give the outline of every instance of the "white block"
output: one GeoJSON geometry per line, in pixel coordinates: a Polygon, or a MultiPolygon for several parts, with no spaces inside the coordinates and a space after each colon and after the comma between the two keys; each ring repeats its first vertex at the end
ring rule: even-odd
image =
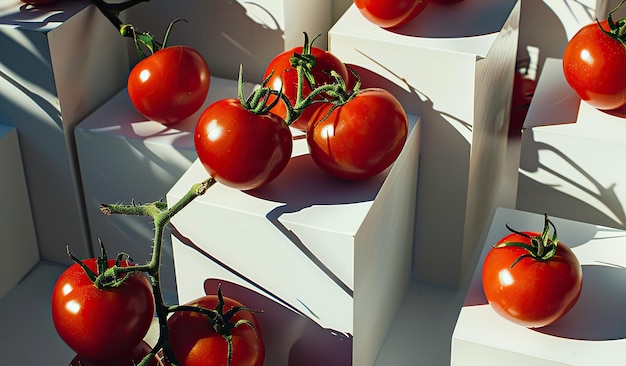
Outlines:
{"type": "Polygon", "coordinates": [[[65,246],[71,246],[77,256],[88,256],[88,240],[81,189],[77,172],[73,131],[76,124],[125,85],[128,68],[126,42],[96,8],[83,1],[62,1],[50,7],[32,8],[17,0],[5,0],[0,7],[0,47],[2,51],[0,58],[0,116],[17,128],[42,260],[70,263],[65,246]]]}
{"type": "MultiPolygon", "coordinates": [[[[164,199],[167,192],[189,167],[197,157],[194,145],[193,134],[197,120],[204,108],[199,109],[195,114],[175,125],[165,126],[157,122],[147,120],[136,111],[125,88],[89,116],[76,127],[75,135],[92,245],[95,251],[99,252],[98,238],[102,239],[108,252],[113,255],[121,251],[128,252],[136,263],[149,262],[154,235],[153,224],[149,218],[130,217],[121,215],[106,216],[98,209],[102,203],[130,203],[131,199],[143,203],[164,199]]],[[[237,97],[237,81],[212,77],[205,106],[217,100],[237,97]]],[[[165,289],[175,291],[175,282],[169,228],[166,229],[163,251],[162,282],[165,289]]],[[[248,85],[246,91],[254,86],[248,85]]]]}
{"type": "MultiPolygon", "coordinates": [[[[246,80],[257,83],[262,82],[264,72],[270,61],[279,53],[297,46],[302,46],[304,40],[303,32],[307,32],[311,38],[320,34],[314,45],[326,50],[327,44],[326,35],[332,24],[333,5],[331,0],[270,0],[202,1],[188,1],[152,0],[135,6],[121,14],[126,22],[132,23],[140,30],[146,30],[162,38],[168,23],[177,18],[187,19],[188,23],[179,23],[175,25],[168,44],[184,44],[196,48],[206,59],[213,75],[221,78],[236,79],[240,64],[243,64],[246,80]],[[145,17],[147,11],[151,16],[145,17]]],[[[137,54],[131,49],[131,54],[137,54]]]]}
{"type": "MultiPolygon", "coordinates": [[[[372,365],[409,283],[413,237],[420,130],[416,116],[410,116],[412,131],[400,156],[392,168],[368,180],[352,182],[341,181],[331,177],[318,168],[307,153],[306,139],[295,137],[293,158],[279,177],[268,185],[253,191],[243,192],[217,184],[175,216],[172,221],[178,241],[174,241],[176,274],[180,301],[185,302],[205,294],[204,282],[207,278],[226,279],[263,296],[251,297],[249,307],[256,308],[263,306],[254,301],[258,297],[296,312],[284,321],[276,320],[271,310],[261,316],[269,323],[268,328],[281,327],[290,330],[281,338],[267,338],[269,360],[266,365],[287,365],[288,349],[308,346],[297,336],[303,332],[299,327],[314,322],[324,329],[350,337],[354,365],[372,365]],[[185,247],[181,242],[191,245],[195,250],[185,247]]],[[[197,160],[168,193],[167,201],[171,204],[179,199],[196,183],[209,177],[197,160]]]]}
{"type": "Polygon", "coordinates": [[[23,278],[39,260],[39,255],[28,193],[26,185],[17,136],[15,128],[0,124],[0,172],[0,188],[2,204],[0,211],[0,231],[2,235],[0,242],[0,250],[3,254],[0,258],[0,299],[23,278]]]}
{"type": "Polygon", "coordinates": [[[626,144],[622,138],[626,133],[625,118],[600,111],[581,101],[564,79],[561,59],[547,59],[526,119],[522,139],[517,198],[517,209],[541,213],[545,211],[564,218],[619,228],[626,228],[626,215],[623,207],[626,202],[626,177],[620,163],[620,157],[626,154],[626,144]]]}
{"type": "Polygon", "coordinates": [[[465,303],[458,318],[452,339],[451,366],[472,365],[499,366],[506,360],[506,365],[512,366],[541,365],[623,365],[623,349],[626,345],[626,332],[623,326],[624,317],[621,304],[626,300],[624,292],[615,290],[625,285],[624,269],[626,265],[626,233],[620,230],[558,218],[554,216],[550,218],[557,228],[559,240],[569,246],[577,257],[583,268],[583,285],[581,295],[575,306],[561,319],[549,326],[534,330],[517,325],[502,318],[488,305],[482,290],[481,279],[482,263],[489,249],[501,238],[509,233],[505,226],[507,224],[519,231],[540,231],[543,227],[543,215],[508,209],[498,209],[494,217],[467,294],[465,303]]]}
{"type": "Polygon", "coordinates": [[[467,255],[479,242],[486,229],[486,223],[496,206],[514,206],[515,192],[511,187],[499,184],[508,173],[514,177],[515,171],[505,169],[508,123],[514,67],[516,57],[520,4],[513,0],[465,1],[451,5],[432,2],[413,21],[394,31],[385,30],[366,20],[353,4],[329,32],[331,52],[347,63],[355,65],[366,86],[380,86],[392,92],[401,101],[408,112],[420,115],[423,122],[417,216],[417,236],[414,269],[419,280],[447,286],[457,286],[467,255]]]}

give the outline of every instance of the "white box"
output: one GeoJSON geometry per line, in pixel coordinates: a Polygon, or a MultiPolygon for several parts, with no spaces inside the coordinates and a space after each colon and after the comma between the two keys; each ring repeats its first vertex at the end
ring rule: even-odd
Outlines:
{"type": "Polygon", "coordinates": [[[600,111],[581,101],[564,79],[561,59],[547,59],[525,122],[525,129],[522,134],[517,200],[516,207],[521,210],[542,213],[546,211],[560,217],[618,228],[626,228],[626,216],[624,208],[626,201],[626,176],[618,159],[626,153],[626,143],[622,137],[626,135],[626,125],[624,118],[600,111]]]}
{"type": "Polygon", "coordinates": [[[409,23],[393,31],[383,29],[366,20],[353,4],[329,32],[330,51],[343,61],[356,66],[366,86],[380,86],[390,91],[401,101],[408,112],[420,115],[423,121],[417,217],[416,249],[414,267],[415,274],[421,280],[439,285],[457,286],[467,255],[479,242],[486,229],[485,224],[497,206],[514,207],[515,191],[507,185],[499,184],[508,174],[515,178],[515,171],[505,169],[508,123],[514,67],[516,59],[520,4],[514,0],[476,0],[451,4],[429,3],[425,10],[409,23]]]}
{"type": "MultiPolygon", "coordinates": [[[[203,108],[180,123],[168,126],[146,119],[133,107],[125,88],[77,125],[75,135],[92,246],[95,252],[99,251],[98,238],[102,239],[108,252],[113,255],[121,251],[129,253],[135,262],[142,263],[150,260],[154,235],[153,224],[151,218],[130,217],[122,215],[105,216],[100,210],[100,204],[136,201],[144,203],[164,199],[167,192],[197,158],[193,137],[197,119],[207,105],[221,99],[237,97],[237,81],[212,77],[209,92],[203,108]]],[[[161,274],[163,287],[175,293],[175,281],[169,229],[165,230],[161,274]]],[[[245,87],[246,92],[255,86],[250,84],[245,87]]]]}
{"type": "Polygon", "coordinates": [[[85,1],[62,1],[47,7],[33,8],[17,0],[3,0],[0,6],[0,46],[2,53],[0,64],[0,117],[17,128],[42,260],[71,263],[66,253],[66,246],[70,246],[78,257],[89,256],[87,233],[81,190],[76,163],[73,129],[76,124],[125,85],[128,68],[126,42],[97,9],[85,1]]]}
{"type": "MultiPolygon", "coordinates": [[[[350,340],[354,365],[372,365],[408,286],[410,275],[420,134],[416,116],[410,116],[411,132],[404,149],[392,168],[368,180],[351,182],[337,180],[319,169],[308,155],[306,141],[302,136],[294,138],[294,151],[291,160],[281,175],[269,184],[254,191],[244,192],[216,184],[204,195],[193,201],[171,220],[175,229],[174,256],[180,302],[186,302],[205,294],[205,280],[209,278],[229,280],[260,295],[250,299],[249,308],[263,308],[254,300],[259,297],[280,305],[300,315],[288,317],[284,322],[276,319],[272,310],[260,315],[269,330],[279,326],[288,331],[279,338],[266,338],[268,351],[267,365],[287,365],[288,349],[310,345],[306,339],[299,341],[299,335],[314,322],[327,332],[335,332],[350,340]],[[196,249],[190,251],[182,242],[196,249]]],[[[209,176],[197,160],[168,193],[166,202],[173,204],[193,186],[209,176]]]]}
{"type": "MultiPolygon", "coordinates": [[[[187,19],[188,23],[179,22],[172,30],[169,44],[184,44],[196,48],[206,59],[213,76],[236,80],[239,69],[239,64],[243,64],[245,78],[251,82],[259,83],[263,81],[264,72],[268,64],[277,54],[297,46],[302,46],[304,40],[303,32],[307,32],[311,39],[319,34],[323,35],[315,41],[314,46],[326,49],[327,45],[326,35],[332,24],[333,5],[331,0],[265,0],[207,1],[188,1],[153,0],[149,2],[141,3],[129,9],[122,14],[124,21],[133,24],[140,30],[149,31],[162,39],[168,23],[177,18],[187,19]],[[147,11],[151,16],[145,17],[147,11]]],[[[131,47],[131,55],[136,53],[131,47]]]]}
{"type": "Polygon", "coordinates": [[[2,203],[0,211],[0,230],[2,237],[0,244],[0,250],[3,254],[0,258],[0,299],[25,275],[30,271],[39,260],[39,255],[28,193],[26,185],[17,135],[15,128],[0,124],[0,172],[0,192],[2,192],[2,203]]]}
{"type": "Polygon", "coordinates": [[[623,306],[626,296],[620,289],[626,284],[624,269],[626,265],[626,232],[601,226],[573,221],[551,216],[550,220],[555,224],[560,241],[569,246],[578,258],[583,270],[583,288],[579,299],[573,308],[562,318],[551,325],[535,330],[517,325],[499,316],[487,303],[482,290],[481,279],[482,263],[489,249],[502,237],[508,234],[505,223],[519,231],[541,231],[543,227],[543,215],[499,208],[496,212],[467,293],[466,300],[458,318],[452,339],[451,366],[472,365],[501,365],[505,363],[510,366],[543,365],[623,365],[626,342],[626,331],[624,324],[623,306]]]}

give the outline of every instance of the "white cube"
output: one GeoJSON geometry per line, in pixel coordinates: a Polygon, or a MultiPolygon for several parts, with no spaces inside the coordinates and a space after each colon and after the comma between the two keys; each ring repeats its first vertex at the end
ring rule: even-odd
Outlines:
{"type": "MultiPolygon", "coordinates": [[[[373,365],[388,329],[403,298],[410,279],[420,132],[417,116],[410,116],[411,132],[404,149],[392,168],[368,180],[351,182],[337,180],[319,169],[310,157],[304,136],[294,138],[294,153],[285,170],[271,184],[246,193],[216,183],[205,195],[197,198],[173,218],[174,238],[173,247],[180,303],[215,292],[215,286],[204,287],[207,280],[228,280],[257,295],[240,299],[250,308],[261,308],[268,301],[288,316],[281,320],[272,309],[260,315],[261,326],[274,336],[266,337],[268,352],[267,365],[286,365],[291,349],[313,347],[305,330],[314,327],[339,334],[354,365],[373,365]]],[[[197,160],[168,193],[167,202],[172,205],[194,185],[209,176],[197,160]]]]}
{"type": "Polygon", "coordinates": [[[17,128],[41,255],[44,260],[68,263],[72,262],[66,254],[66,246],[71,246],[77,256],[89,256],[87,231],[80,183],[76,163],[73,129],[76,124],[125,85],[128,68],[126,42],[102,14],[87,1],[61,1],[53,6],[34,8],[16,0],[7,0],[0,7],[0,46],[3,55],[0,67],[0,117],[17,128]]]}
{"type": "Polygon", "coordinates": [[[366,86],[380,86],[392,92],[403,104],[407,111],[420,115],[423,123],[418,197],[416,247],[414,270],[419,279],[439,285],[457,286],[467,256],[479,242],[486,229],[485,224],[497,206],[514,206],[515,190],[501,183],[507,174],[514,178],[516,171],[505,169],[509,111],[517,46],[520,5],[516,0],[479,0],[448,4],[432,2],[411,22],[393,31],[383,29],[366,20],[353,4],[329,32],[330,51],[346,63],[355,65],[366,86]],[[437,254],[447,252],[445,257],[437,254]]]}
{"type": "Polygon", "coordinates": [[[542,365],[622,365],[626,338],[622,305],[626,299],[623,291],[619,291],[626,283],[624,272],[626,264],[626,232],[597,225],[563,219],[553,216],[549,217],[557,228],[559,240],[569,246],[577,257],[583,269],[583,285],[581,295],[574,307],[562,318],[551,325],[535,330],[514,324],[498,315],[488,304],[484,296],[481,281],[482,262],[490,248],[501,238],[510,233],[505,226],[507,224],[519,231],[542,231],[544,215],[500,208],[496,212],[476,266],[467,295],[456,324],[452,339],[451,366],[474,365],[499,366],[505,363],[510,366],[542,365]]]}
{"type": "Polygon", "coordinates": [[[314,45],[324,49],[328,46],[326,35],[332,24],[333,6],[330,0],[272,0],[200,1],[152,1],[135,5],[121,15],[125,21],[133,24],[140,30],[148,31],[162,38],[168,23],[177,18],[185,18],[188,22],[175,24],[168,44],[184,44],[196,48],[206,59],[213,75],[221,78],[236,79],[240,64],[243,64],[246,79],[252,82],[261,83],[266,66],[279,53],[297,46],[302,46],[304,40],[303,32],[307,32],[311,38],[320,34],[314,45]],[[150,17],[145,16],[146,12],[150,13],[150,17]]]}
{"type": "MultiPolygon", "coordinates": [[[[150,260],[154,231],[151,219],[118,215],[106,216],[100,211],[100,204],[136,201],[144,203],[164,199],[167,192],[189,167],[197,157],[194,145],[193,134],[197,120],[204,108],[200,108],[195,114],[177,124],[166,126],[160,123],[148,120],[135,109],[130,100],[126,88],[89,116],[75,128],[75,135],[90,232],[94,251],[99,252],[98,239],[102,239],[108,252],[113,256],[121,251],[129,253],[135,262],[140,263],[150,260]]],[[[209,93],[205,102],[205,106],[217,100],[237,97],[237,81],[212,77],[209,93]]],[[[175,291],[175,282],[169,228],[166,229],[163,251],[162,283],[165,289],[175,291]]],[[[246,91],[254,87],[251,83],[246,87],[246,91]]]]}
{"type": "Polygon", "coordinates": [[[0,124],[0,172],[0,191],[2,195],[2,207],[0,211],[0,231],[2,235],[0,242],[0,250],[3,254],[0,258],[0,299],[25,275],[29,272],[39,260],[39,254],[30,204],[24,173],[17,135],[15,128],[0,124]]]}
{"type": "Polygon", "coordinates": [[[546,211],[560,217],[618,228],[626,228],[626,216],[624,209],[626,202],[626,177],[619,161],[626,152],[626,143],[622,137],[626,135],[626,125],[623,117],[600,111],[582,101],[564,79],[561,59],[547,59],[525,122],[525,128],[522,134],[517,200],[516,207],[521,210],[541,213],[546,211]]]}

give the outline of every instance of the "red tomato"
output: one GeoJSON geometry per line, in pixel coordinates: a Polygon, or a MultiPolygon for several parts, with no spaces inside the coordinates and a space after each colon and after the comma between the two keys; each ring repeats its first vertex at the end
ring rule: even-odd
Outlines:
{"type": "MultiPolygon", "coordinates": [[[[505,246],[506,243],[519,243],[537,248],[542,240],[542,233],[534,232],[513,232],[500,240],[489,252],[483,264],[482,282],[485,295],[491,306],[498,314],[510,321],[523,326],[533,328],[543,327],[553,323],[565,315],[577,303],[582,287],[582,269],[574,253],[564,244],[557,240],[556,251],[549,259],[538,259],[531,256],[526,248],[513,245],[505,246]]],[[[550,251],[554,243],[552,239],[547,241],[546,253],[550,251]]]]}
{"type": "Polygon", "coordinates": [[[179,122],[190,116],[200,109],[207,97],[210,85],[210,74],[208,66],[202,55],[192,48],[185,46],[174,46],[161,49],[142,60],[131,70],[127,83],[130,100],[138,111],[146,118],[167,125],[179,122]]]}
{"type": "MultiPolygon", "coordinates": [[[[264,79],[272,75],[267,84],[267,86],[276,91],[282,90],[282,92],[288,99],[292,106],[296,104],[298,85],[298,73],[296,67],[292,66],[290,59],[295,53],[302,54],[305,48],[300,46],[279,54],[273,59],[267,67],[265,72],[264,79]]],[[[315,57],[315,64],[311,69],[311,73],[315,81],[314,88],[327,84],[331,84],[335,83],[335,78],[331,75],[331,71],[335,71],[342,77],[344,81],[347,81],[350,75],[344,64],[338,58],[328,51],[315,47],[311,47],[310,53],[315,57]]],[[[312,114],[321,105],[316,103],[304,109],[298,118],[291,122],[291,126],[302,131],[307,129],[308,122],[312,114]]],[[[270,111],[286,120],[287,114],[287,109],[284,103],[278,102],[270,111]]],[[[313,91],[305,79],[302,85],[302,98],[305,98],[313,91]]],[[[323,99],[322,95],[316,99],[323,99]]]]}
{"type": "MultiPolygon", "coordinates": [[[[130,353],[144,338],[152,321],[155,308],[151,285],[145,275],[139,273],[131,275],[117,288],[98,289],[89,278],[79,264],[75,263],[63,272],[55,284],[52,295],[52,316],[55,327],[62,340],[74,351],[87,359],[100,360],[115,358],[130,353]]],[[[97,272],[96,258],[91,258],[82,262],[93,271],[97,272]]],[[[126,261],[122,261],[121,266],[133,265],[126,261]]],[[[112,259],[107,262],[111,267],[116,261],[112,259]]]]}
{"type": "Polygon", "coordinates": [[[430,0],[408,0],[404,1],[392,0],[354,0],[354,3],[361,13],[366,19],[382,28],[391,28],[398,27],[407,23],[413,19],[425,9],[430,0]]]}
{"type": "MultiPolygon", "coordinates": [[[[183,311],[176,311],[168,320],[168,325],[172,351],[180,366],[221,366],[227,364],[228,356],[228,344],[223,335],[216,332],[206,317],[197,312],[183,311]]],[[[251,323],[254,328],[247,324],[241,324],[229,331],[232,336],[232,349],[231,366],[262,366],[265,358],[265,348],[258,321],[251,311],[242,310],[235,313],[230,320],[231,325],[241,320],[245,320],[251,323]]],[[[197,305],[207,309],[215,309],[219,298],[215,295],[206,295],[187,304],[188,305],[197,305]]],[[[243,306],[239,301],[223,296],[224,302],[223,312],[227,312],[234,307],[239,307],[243,306]]]]}
{"type": "MultiPolygon", "coordinates": [[[[144,340],[133,349],[130,354],[115,359],[101,360],[92,360],[87,358],[82,355],[76,355],[69,364],[69,366],[113,366],[111,365],[120,366],[136,366],[151,350],[152,347],[151,347],[144,340]]],[[[156,356],[150,361],[149,366],[162,366],[165,364],[156,356]]]]}
{"type": "MultiPolygon", "coordinates": [[[[580,29],[571,39],[566,46],[562,60],[564,75],[568,83],[581,99],[596,108],[602,110],[613,110],[626,105],[626,52],[626,48],[619,41],[604,33],[597,23],[592,23],[580,29]]],[[[606,20],[600,23],[604,30],[609,30],[608,23],[606,20]]]]}
{"type": "Polygon", "coordinates": [[[329,113],[333,105],[325,102],[315,113],[307,131],[307,139],[310,154],[317,165],[335,177],[348,180],[364,179],[376,175],[390,166],[396,159],[402,150],[408,134],[408,123],[407,116],[403,108],[396,98],[386,90],[377,88],[362,89],[346,103],[335,108],[329,113]]]}
{"type": "Polygon", "coordinates": [[[291,156],[292,150],[292,138],[290,129],[281,118],[271,113],[256,114],[244,107],[238,99],[226,99],[216,102],[209,106],[201,115],[195,130],[194,142],[199,159],[209,174],[220,183],[241,190],[250,190],[268,183],[279,175],[285,168],[291,156]]]}

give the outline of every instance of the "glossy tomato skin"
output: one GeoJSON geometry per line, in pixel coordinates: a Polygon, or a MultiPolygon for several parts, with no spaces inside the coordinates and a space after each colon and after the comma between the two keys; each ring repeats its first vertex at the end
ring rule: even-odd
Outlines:
{"type": "MultiPolygon", "coordinates": [[[[172,350],[180,366],[227,366],[227,342],[221,335],[215,332],[205,317],[195,312],[180,311],[173,314],[168,320],[168,324],[172,350]]],[[[261,330],[255,315],[249,311],[238,311],[230,321],[235,323],[243,318],[252,323],[256,331],[248,325],[243,324],[231,330],[232,338],[232,352],[231,366],[262,366],[265,358],[265,348],[261,330]]],[[[186,304],[190,305],[197,305],[209,309],[215,309],[218,299],[216,295],[207,295],[186,304]]],[[[224,296],[224,313],[237,306],[244,306],[238,301],[224,296]]]]}
{"type": "MultiPolygon", "coordinates": [[[[152,321],[155,308],[151,285],[144,274],[133,274],[120,287],[100,290],[92,282],[79,265],[75,263],[66,269],[57,280],[52,292],[52,316],[54,325],[60,337],[70,348],[83,357],[94,360],[104,360],[126,355],[142,341],[152,321]]],[[[92,271],[97,272],[95,257],[83,261],[92,271]]],[[[108,260],[109,267],[113,266],[116,260],[108,260]]],[[[123,261],[120,266],[128,266],[129,262],[123,261]]]]}
{"type": "MultiPolygon", "coordinates": [[[[291,65],[290,59],[295,53],[302,54],[304,48],[300,46],[281,53],[274,57],[267,67],[264,75],[264,79],[272,75],[268,82],[267,86],[276,91],[282,90],[282,92],[289,100],[293,107],[296,102],[298,79],[297,69],[291,65]]],[[[344,63],[331,53],[325,50],[315,47],[311,47],[311,53],[315,58],[315,64],[311,69],[312,74],[316,83],[314,87],[335,83],[335,79],[331,75],[331,71],[336,71],[341,78],[345,81],[349,80],[350,75],[344,63]]],[[[319,104],[313,104],[302,111],[299,117],[292,121],[291,126],[302,131],[306,130],[310,118],[314,111],[318,108],[319,104]]],[[[278,102],[270,111],[286,120],[287,112],[287,108],[283,102],[278,102]]],[[[305,98],[313,91],[305,80],[302,86],[302,97],[305,98]]]]}
{"type": "Polygon", "coordinates": [[[211,104],[201,115],[196,126],[194,138],[195,146],[199,159],[209,174],[219,182],[230,187],[241,190],[252,190],[268,183],[278,176],[285,168],[291,156],[293,143],[291,132],[285,122],[279,117],[272,113],[256,114],[244,108],[238,99],[224,99],[211,104]]]}
{"type": "Polygon", "coordinates": [[[425,9],[430,0],[410,0],[406,1],[388,0],[353,0],[354,3],[363,16],[371,22],[382,28],[392,28],[399,27],[407,23],[413,19],[425,9]]]}
{"type": "MultiPolygon", "coordinates": [[[[136,366],[153,348],[144,341],[143,341],[133,349],[130,354],[113,359],[97,360],[88,359],[82,355],[76,355],[69,364],[69,366],[113,366],[111,365],[120,366],[136,366]]],[[[150,361],[149,366],[164,366],[164,363],[156,356],[150,361]]]]}
{"type": "MultiPolygon", "coordinates": [[[[604,34],[597,23],[592,23],[580,29],[571,39],[566,46],[562,62],[565,79],[582,100],[601,110],[613,110],[626,105],[626,52],[626,48],[618,41],[604,34]]],[[[606,30],[610,29],[606,20],[599,23],[606,30]]]]}
{"type": "Polygon", "coordinates": [[[200,53],[188,46],[171,46],[159,50],[142,60],[134,66],[129,75],[127,86],[130,99],[135,108],[146,118],[167,125],[175,124],[194,114],[202,107],[208,94],[210,83],[210,74],[208,65],[200,53]]]}
{"type": "MultiPolygon", "coordinates": [[[[482,276],[482,281],[484,293],[491,306],[499,315],[512,322],[530,328],[537,328],[546,326],[553,323],[565,315],[576,304],[582,289],[582,269],[576,257],[569,247],[559,241],[556,254],[547,261],[540,261],[533,258],[524,258],[510,268],[516,259],[528,251],[518,247],[508,247],[492,248],[488,253],[483,263],[482,276]]],[[[516,233],[512,233],[501,239],[496,245],[506,242],[516,242],[529,243],[528,239],[516,233]]],[[[525,233],[532,236],[540,236],[542,233],[530,232],[525,233]]]]}
{"type": "Polygon", "coordinates": [[[402,106],[394,96],[386,90],[377,88],[370,88],[362,90],[345,104],[335,108],[328,114],[332,107],[329,103],[323,104],[315,113],[307,131],[307,139],[310,155],[317,165],[330,174],[338,178],[348,180],[356,180],[369,178],[387,169],[396,159],[400,153],[406,141],[408,133],[408,121],[407,116],[402,106]]]}

